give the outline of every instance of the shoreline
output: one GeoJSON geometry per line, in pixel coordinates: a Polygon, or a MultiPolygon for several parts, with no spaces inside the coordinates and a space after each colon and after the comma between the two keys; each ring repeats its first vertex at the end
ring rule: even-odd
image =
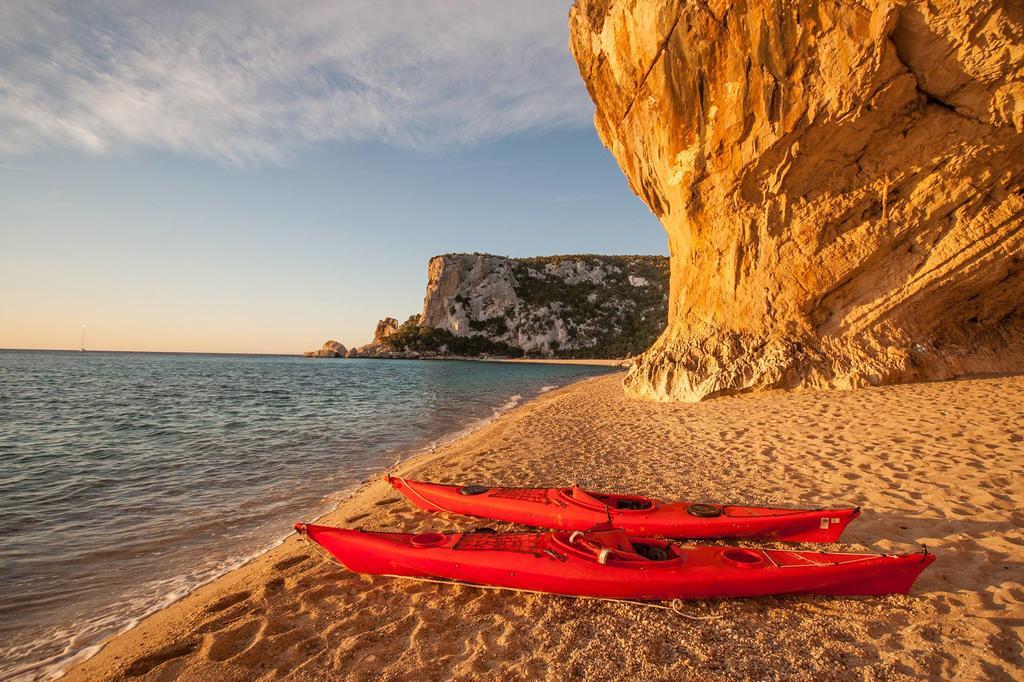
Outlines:
{"type": "MultiPolygon", "coordinates": [[[[858,599],[773,598],[688,604],[687,611],[718,614],[729,627],[706,630],[678,617],[649,615],[649,609],[617,604],[587,605],[584,615],[578,601],[535,596],[512,597],[483,588],[430,585],[354,574],[320,560],[292,533],[278,546],[205,585],[107,641],[98,654],[67,669],[67,679],[159,677],[242,679],[290,671],[300,680],[347,673],[356,678],[399,676],[391,657],[412,656],[423,670],[442,660],[436,678],[497,674],[596,673],[617,661],[633,674],[670,675],[763,676],[774,669],[809,675],[844,669],[854,660],[881,675],[974,675],[998,669],[1012,677],[1024,672],[1010,654],[1021,627],[1011,624],[1021,614],[1024,531],[1019,522],[1022,492],[1009,483],[1024,474],[1024,453],[1010,413],[1024,395],[1024,377],[987,378],[845,391],[753,394],[694,404],[649,403],[622,396],[620,374],[585,379],[536,396],[461,437],[401,461],[390,473],[449,482],[479,482],[503,485],[559,485],[571,480],[593,488],[646,493],[666,499],[697,499],[786,505],[841,502],[864,505],[867,513],[846,533],[841,548],[852,551],[911,551],[922,542],[940,556],[909,597],[858,599]],[[579,652],[566,640],[601,633],[598,651],[587,639],[579,652]],[[1008,499],[989,494],[988,465],[1004,491],[1008,499]],[[758,635],[775,630],[786,625],[776,641],[758,635]],[[646,626],[637,632],[628,627],[639,618],[646,626]]],[[[471,528],[481,521],[415,511],[377,475],[364,481],[320,519],[325,523],[412,532],[471,528]]]]}
{"type": "Polygon", "coordinates": [[[314,360],[370,360],[393,361],[443,361],[505,363],[596,366],[612,367],[626,369],[632,364],[634,358],[624,358],[620,359],[610,358],[491,358],[447,355],[445,356],[406,357],[369,356],[349,357],[314,357],[296,356],[303,359],[314,360]]]}
{"type": "MultiPolygon", "coordinates": [[[[339,499],[330,509],[307,519],[300,519],[309,522],[330,522],[357,496],[369,496],[368,503],[376,503],[393,489],[383,479],[388,475],[407,476],[409,471],[444,456],[446,449],[456,446],[459,441],[508,416],[517,409],[544,397],[551,396],[578,385],[601,377],[588,377],[571,382],[564,386],[541,392],[528,401],[517,403],[506,409],[452,434],[444,440],[419,447],[387,469],[381,470],[372,476],[337,493],[339,499]]],[[[129,625],[106,640],[80,652],[89,652],[86,657],[71,662],[58,670],[53,671],[58,679],[72,679],[71,674],[102,653],[110,644],[137,628],[148,620],[180,604],[203,590],[263,559],[287,543],[303,545],[296,532],[292,530],[265,549],[243,560],[241,564],[197,585],[182,596],[136,619],[129,625]]],[[[360,509],[368,505],[361,504],[360,509]]]]}
{"type": "Polygon", "coordinates": [[[580,365],[589,366],[603,366],[621,368],[627,368],[632,361],[631,359],[571,359],[567,358],[563,359],[557,358],[489,358],[485,359],[479,358],[476,361],[503,363],[528,364],[580,365]]]}
{"type": "MultiPolygon", "coordinates": [[[[501,419],[519,407],[539,398],[598,377],[583,377],[557,387],[542,387],[535,396],[525,401],[518,395],[513,395],[491,415],[473,420],[456,430],[428,440],[407,452],[388,468],[327,496],[335,499],[325,509],[301,520],[309,522],[317,522],[333,515],[343,505],[370,485],[390,472],[404,471],[403,467],[420,461],[424,463],[442,454],[441,450],[501,419]]],[[[156,605],[137,616],[129,618],[123,627],[102,641],[85,647],[63,661],[52,663],[20,674],[42,674],[45,679],[62,679],[75,668],[86,663],[101,652],[110,642],[127,633],[149,618],[177,604],[203,588],[237,571],[242,570],[255,561],[278,548],[296,535],[292,529],[283,535],[271,541],[264,548],[244,556],[230,557],[224,561],[231,567],[219,573],[187,587],[181,594],[169,594],[156,605]]],[[[556,364],[575,364],[571,363],[551,363],[556,364]]]]}

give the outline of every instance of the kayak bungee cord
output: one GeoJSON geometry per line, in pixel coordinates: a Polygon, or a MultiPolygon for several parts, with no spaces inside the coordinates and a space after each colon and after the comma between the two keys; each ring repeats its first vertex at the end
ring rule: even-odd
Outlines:
{"type": "MultiPolygon", "coordinates": [[[[670,611],[679,616],[694,621],[709,621],[722,619],[721,615],[710,615],[702,616],[689,614],[683,611],[683,601],[679,599],[672,599],[668,604],[622,599],[577,595],[569,595],[518,588],[470,583],[451,579],[443,579],[396,575],[390,574],[375,574],[384,577],[396,578],[413,581],[447,585],[456,585],[473,588],[482,589],[502,590],[512,592],[561,597],[569,599],[588,600],[635,605],[643,607],[670,611]]],[[[349,570],[342,562],[321,547],[315,542],[310,541],[305,529],[298,531],[303,543],[312,548],[320,558],[349,570]]]]}

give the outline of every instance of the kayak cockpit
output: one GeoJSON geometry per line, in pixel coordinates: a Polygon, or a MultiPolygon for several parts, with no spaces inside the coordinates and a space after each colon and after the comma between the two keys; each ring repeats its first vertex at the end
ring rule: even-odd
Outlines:
{"type": "Polygon", "coordinates": [[[681,564],[685,557],[675,546],[665,540],[631,538],[622,530],[614,530],[585,532],[575,531],[571,533],[555,532],[551,534],[553,544],[561,551],[566,551],[586,559],[595,560],[602,565],[633,566],[667,566],[681,564]]]}
{"type": "Polygon", "coordinates": [[[582,506],[597,509],[625,512],[638,511],[649,511],[655,508],[655,500],[641,496],[609,494],[584,490],[576,487],[560,489],[561,497],[567,498],[582,506]]]}

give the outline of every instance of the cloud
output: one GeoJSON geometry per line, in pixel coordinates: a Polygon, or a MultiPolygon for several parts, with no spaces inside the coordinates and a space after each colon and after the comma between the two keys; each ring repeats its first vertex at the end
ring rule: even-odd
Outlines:
{"type": "Polygon", "coordinates": [[[433,149],[477,143],[529,130],[589,126],[593,109],[567,47],[567,1],[533,0],[501,3],[490,0],[349,0],[214,2],[149,0],[79,1],[11,0],[0,5],[0,153],[22,155],[41,148],[70,147],[101,155],[149,147],[241,165],[281,162],[299,150],[319,143],[376,140],[403,147],[433,149]]]}

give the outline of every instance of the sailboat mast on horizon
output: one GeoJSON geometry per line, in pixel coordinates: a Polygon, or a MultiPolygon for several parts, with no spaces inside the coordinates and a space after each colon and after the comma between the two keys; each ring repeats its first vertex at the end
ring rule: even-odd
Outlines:
{"type": "Polygon", "coordinates": [[[85,341],[85,337],[86,325],[82,325],[81,328],[80,352],[86,352],[85,341]]]}

